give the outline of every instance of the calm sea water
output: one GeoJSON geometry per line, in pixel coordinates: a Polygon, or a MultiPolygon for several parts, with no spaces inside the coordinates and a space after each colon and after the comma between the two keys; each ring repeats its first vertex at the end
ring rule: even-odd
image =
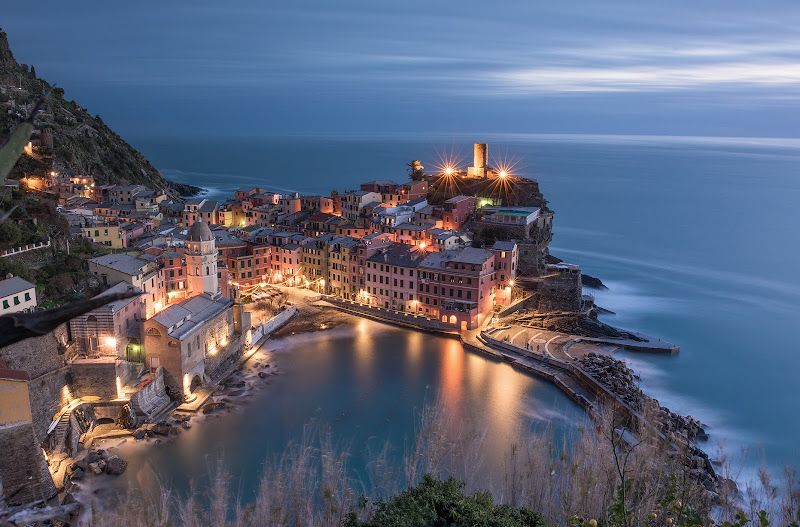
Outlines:
{"type": "MultiPolygon", "coordinates": [[[[277,190],[327,194],[333,187],[343,192],[369,179],[404,179],[406,162],[418,158],[430,169],[442,151],[461,153],[467,166],[473,140],[489,142],[490,157],[518,159],[518,173],[537,179],[556,214],[551,253],[566,260],[580,263],[586,273],[600,277],[611,289],[595,295],[598,303],[615,312],[606,322],[662,337],[682,346],[676,357],[623,354],[641,375],[643,388],[675,411],[693,415],[708,425],[712,440],[734,454],[746,446],[751,448],[750,463],[798,463],[800,347],[796,339],[800,321],[800,249],[797,236],[800,193],[800,140],[593,136],[432,136],[302,137],[266,139],[146,140],[133,142],[168,178],[208,188],[210,197],[225,198],[241,185],[258,185],[277,190]]],[[[283,393],[265,395],[263,410],[248,417],[248,427],[279,428],[304,421],[313,405],[299,409],[306,388],[313,386],[321,401],[329,399],[335,407],[346,403],[342,375],[359,377],[359,362],[329,360],[302,366],[305,355],[333,356],[326,343],[310,343],[296,348],[287,343],[298,363],[290,366],[283,393]]],[[[508,375],[529,388],[509,389],[503,400],[514,401],[515,411],[494,421],[499,402],[484,402],[490,426],[502,429],[509,414],[524,421],[525,412],[571,412],[571,405],[533,380],[524,381],[503,365],[480,366],[492,376],[508,375]]],[[[352,360],[366,356],[377,365],[362,382],[413,383],[409,368],[392,369],[391,360],[407,361],[414,337],[407,335],[396,341],[359,347],[347,340],[352,360]]],[[[418,359],[425,386],[440,386],[452,372],[448,357],[453,343],[425,338],[418,359]]],[[[464,386],[463,400],[476,396],[469,387],[482,384],[463,364],[456,372],[464,386]]],[[[266,453],[296,432],[289,426],[278,438],[258,444],[266,453]]],[[[393,424],[393,434],[412,432],[411,419],[393,424]]],[[[484,360],[467,355],[458,360],[465,364],[484,360]]],[[[393,395],[379,402],[385,407],[394,402],[393,395]]],[[[367,385],[354,386],[352,396],[367,385]]]]}
{"type": "Polygon", "coordinates": [[[551,384],[523,374],[504,363],[495,362],[464,350],[459,341],[396,328],[368,320],[358,320],[354,326],[266,341],[272,365],[277,365],[282,374],[255,382],[268,385],[239,399],[237,411],[203,418],[174,441],[158,445],[139,443],[123,445],[123,455],[130,467],[114,484],[132,483],[146,489],[155,474],[178,492],[188,492],[190,479],[203,486],[218,455],[223,455],[225,468],[234,476],[233,486],[246,502],[253,498],[265,460],[270,462],[283,452],[290,441],[299,442],[308,424],[315,433],[330,431],[340,448],[349,445],[353,475],[369,486],[367,465],[388,441],[391,445],[390,456],[402,479],[401,460],[404,452],[411,451],[422,408],[429,404],[441,404],[448,421],[447,431],[455,438],[485,431],[485,459],[481,477],[497,476],[508,447],[529,430],[552,431],[558,439],[569,433],[574,423],[584,419],[583,411],[551,384]]]}

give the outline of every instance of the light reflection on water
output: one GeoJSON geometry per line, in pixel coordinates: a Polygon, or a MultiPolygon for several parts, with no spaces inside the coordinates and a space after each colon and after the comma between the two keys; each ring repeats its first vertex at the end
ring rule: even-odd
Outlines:
{"type": "Polygon", "coordinates": [[[448,414],[451,434],[474,430],[486,437],[486,468],[502,466],[505,449],[520,438],[520,433],[535,426],[553,423],[556,430],[563,430],[584,417],[582,411],[550,384],[522,374],[508,366],[465,351],[457,340],[388,327],[371,321],[359,320],[354,327],[295,336],[268,342],[271,364],[277,364],[284,374],[270,378],[271,384],[256,392],[235,412],[198,420],[191,429],[183,432],[176,440],[157,445],[123,445],[122,454],[129,462],[129,470],[116,483],[120,485],[142,483],[153,476],[146,467],[184,493],[192,480],[203,482],[217,453],[224,452],[226,468],[231,471],[245,501],[251,499],[264,461],[281,453],[290,440],[298,440],[305,424],[315,419],[328,425],[337,440],[352,443],[354,471],[364,473],[366,445],[389,440],[395,448],[395,458],[398,463],[407,439],[413,438],[420,409],[438,396],[448,414]]]}

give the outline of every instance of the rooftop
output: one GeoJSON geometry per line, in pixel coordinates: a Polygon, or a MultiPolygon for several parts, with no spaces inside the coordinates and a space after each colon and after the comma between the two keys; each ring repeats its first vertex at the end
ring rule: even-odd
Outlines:
{"type": "Polygon", "coordinates": [[[363,185],[389,186],[398,186],[398,184],[393,181],[389,180],[381,179],[383,180],[375,180],[364,183],[363,185]]]}
{"type": "Polygon", "coordinates": [[[467,200],[472,199],[476,199],[472,196],[458,195],[460,196],[455,196],[447,200],[446,199],[446,203],[456,203],[467,200]]]}
{"type": "Polygon", "coordinates": [[[0,359],[0,379],[9,380],[30,381],[30,377],[28,373],[24,371],[20,370],[13,370],[8,368],[7,364],[4,360],[0,359]]]}
{"type": "Polygon", "coordinates": [[[398,243],[394,243],[366,259],[370,261],[401,267],[416,267],[421,264],[424,255],[422,251],[415,247],[407,244],[398,243]]]}
{"type": "MultiPolygon", "coordinates": [[[[119,282],[100,294],[96,295],[97,298],[116,293],[122,293],[130,291],[140,292],[139,288],[135,288],[126,282],[119,282]]],[[[133,302],[137,302],[139,298],[134,296],[129,298],[114,301],[107,304],[103,307],[111,307],[112,312],[116,312],[133,302]]]]}
{"type": "Polygon", "coordinates": [[[220,296],[213,298],[206,294],[201,294],[182,302],[168,307],[153,317],[154,320],[168,328],[168,335],[181,340],[196,329],[228,308],[231,304],[230,299],[220,296]]]}
{"type": "Polygon", "coordinates": [[[5,297],[23,292],[36,287],[35,285],[19,277],[14,276],[14,277],[0,281],[0,297],[5,297]]]}
{"type": "Polygon", "coordinates": [[[459,250],[450,250],[438,252],[434,252],[427,256],[420,265],[425,267],[440,268],[445,266],[446,262],[453,262],[474,265],[481,265],[493,257],[493,253],[488,250],[469,247],[459,250]]]}
{"type": "Polygon", "coordinates": [[[96,264],[133,276],[140,274],[145,267],[150,263],[140,258],[130,256],[126,254],[109,254],[94,258],[88,261],[96,264]]]}
{"type": "Polygon", "coordinates": [[[393,230],[403,230],[424,231],[430,227],[426,226],[415,225],[410,223],[402,223],[392,227],[393,230]]]}
{"type": "Polygon", "coordinates": [[[516,246],[516,242],[512,241],[496,241],[492,247],[494,249],[504,251],[513,251],[516,246]]]}

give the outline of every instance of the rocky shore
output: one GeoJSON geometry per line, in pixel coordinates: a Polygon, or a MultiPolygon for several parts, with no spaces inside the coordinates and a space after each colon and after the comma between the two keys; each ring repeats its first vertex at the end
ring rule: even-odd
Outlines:
{"type": "Polygon", "coordinates": [[[659,424],[660,430],[664,435],[673,435],[678,434],[695,442],[708,442],[708,436],[700,422],[691,416],[681,416],[660,405],[657,400],[646,395],[638,386],[639,377],[621,361],[610,356],[598,355],[593,352],[578,360],[580,368],[593,377],[621,400],[627,404],[636,411],[651,418],[659,424]]]}
{"type": "Polygon", "coordinates": [[[709,437],[701,423],[693,417],[680,415],[659,404],[659,401],[645,394],[638,386],[639,377],[620,360],[607,356],[590,353],[577,361],[580,368],[600,383],[623,402],[655,424],[663,435],[689,447],[686,461],[692,475],[709,490],[717,489],[721,485],[735,485],[734,483],[718,476],[709,457],[697,444],[707,442],[709,437]]]}

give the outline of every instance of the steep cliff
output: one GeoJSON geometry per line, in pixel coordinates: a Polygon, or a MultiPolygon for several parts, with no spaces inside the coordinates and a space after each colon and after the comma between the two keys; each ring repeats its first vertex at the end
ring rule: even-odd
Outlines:
{"type": "MultiPolygon", "coordinates": [[[[60,87],[54,89],[43,112],[37,118],[38,131],[35,137],[41,144],[20,159],[10,177],[18,178],[28,174],[43,174],[54,169],[66,174],[92,174],[98,184],[142,184],[154,189],[164,189],[172,196],[189,196],[200,192],[199,188],[166,180],[150,163],[147,159],[106,125],[98,115],[92,116],[76,102],[65,98],[65,91],[60,87]]],[[[0,143],[4,140],[13,126],[26,117],[33,103],[51,86],[49,82],[36,76],[35,67],[16,62],[5,33],[0,30],[0,143]]]]}

